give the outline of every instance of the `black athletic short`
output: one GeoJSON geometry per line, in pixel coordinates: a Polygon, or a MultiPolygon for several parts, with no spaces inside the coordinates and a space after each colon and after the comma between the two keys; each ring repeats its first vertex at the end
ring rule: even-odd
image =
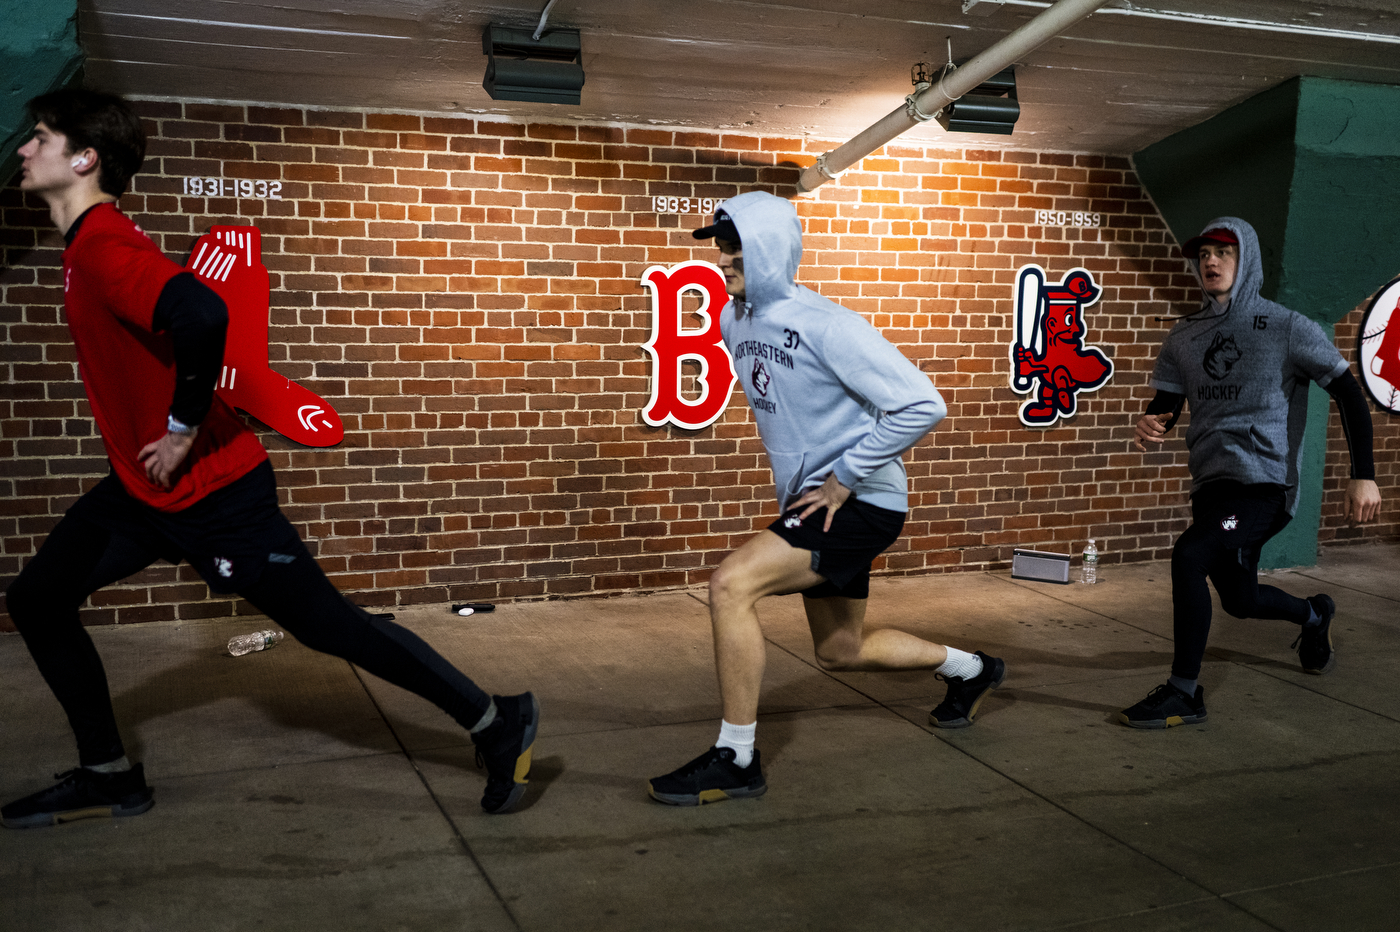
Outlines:
{"type": "Polygon", "coordinates": [[[274,473],[266,459],[244,476],[202,498],[188,508],[172,513],[162,512],[131,497],[114,473],[107,476],[74,504],[69,511],[114,533],[134,540],[150,552],[174,564],[186,559],[215,593],[234,593],[256,582],[269,561],[290,562],[305,550],[298,534],[279,509],[274,473]]]}
{"type": "Polygon", "coordinates": [[[768,527],[793,547],[811,551],[811,569],[827,580],[802,592],[805,597],[814,598],[838,596],[854,599],[868,599],[870,569],[873,560],[900,536],[907,513],[882,508],[858,500],[853,494],[835,513],[830,532],[823,531],[827,513],[825,508],[817,509],[804,520],[797,518],[805,506],[791,509],[768,527]]]}

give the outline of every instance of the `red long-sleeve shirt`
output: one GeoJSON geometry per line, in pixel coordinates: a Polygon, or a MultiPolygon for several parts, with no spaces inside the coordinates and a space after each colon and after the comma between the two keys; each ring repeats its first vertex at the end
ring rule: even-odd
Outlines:
{"type": "Polygon", "coordinates": [[[183,510],[214,491],[242,477],[268,457],[257,438],[217,395],[189,453],[172,478],[172,488],[164,489],[150,481],[137,456],[142,447],[163,437],[177,375],[170,334],[152,331],[152,318],[160,293],[171,278],[185,270],[164,256],[146,235],[110,202],[89,209],[63,256],[66,319],[75,344],[83,384],[110,461],[123,486],[135,498],[165,513],[183,510]]]}

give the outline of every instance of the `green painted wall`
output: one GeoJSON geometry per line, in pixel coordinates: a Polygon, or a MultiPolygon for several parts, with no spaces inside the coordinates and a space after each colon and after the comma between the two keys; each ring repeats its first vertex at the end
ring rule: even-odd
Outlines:
{"type": "Polygon", "coordinates": [[[1289,213],[1289,192],[1293,182],[1299,86],[1296,79],[1265,92],[1198,125],[1174,135],[1134,155],[1133,164],[1141,180],[1180,244],[1200,232],[1206,223],[1219,216],[1237,216],[1251,222],[1259,236],[1264,278],[1262,291],[1266,297],[1275,298],[1289,213]]]}
{"type": "Polygon", "coordinates": [[[1294,175],[1279,301],[1324,323],[1335,323],[1400,271],[1400,87],[1304,78],[1300,82],[1294,175]]]}
{"type": "MultiPolygon", "coordinates": [[[[1142,150],[1132,159],[1139,176],[1179,243],[1199,232],[1207,221],[1221,215],[1239,216],[1254,225],[1259,235],[1264,267],[1263,294],[1320,322],[1330,334],[1333,325],[1400,270],[1400,125],[1400,87],[1298,77],[1254,97],[1198,125],[1142,150]]],[[[1329,397],[1314,385],[1311,393],[1298,510],[1292,524],[1265,548],[1262,564],[1270,568],[1315,564],[1329,397]]],[[[1349,359],[1354,348],[1343,347],[1349,359]]]]}
{"type": "Polygon", "coordinates": [[[29,99],[64,86],[76,78],[84,62],[77,36],[77,2],[71,0],[0,0],[0,82],[0,171],[0,184],[9,180],[18,168],[17,148],[26,141],[31,128],[25,106],[29,99]]]}

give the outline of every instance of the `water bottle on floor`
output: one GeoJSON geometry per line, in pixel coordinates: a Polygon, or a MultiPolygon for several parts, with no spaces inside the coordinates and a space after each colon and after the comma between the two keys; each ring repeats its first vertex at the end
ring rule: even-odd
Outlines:
{"type": "Polygon", "coordinates": [[[1081,573],[1081,584],[1095,584],[1097,580],[1098,551],[1096,547],[1095,540],[1091,538],[1084,549],[1081,573]]]}
{"type": "Polygon", "coordinates": [[[281,631],[264,630],[259,632],[234,636],[228,644],[228,650],[231,655],[237,657],[251,652],[264,650],[273,646],[283,639],[284,635],[281,631]]]}

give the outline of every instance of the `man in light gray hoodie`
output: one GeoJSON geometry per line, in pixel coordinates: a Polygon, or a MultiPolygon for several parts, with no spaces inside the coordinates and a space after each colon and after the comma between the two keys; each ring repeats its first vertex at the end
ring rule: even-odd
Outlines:
{"type": "Polygon", "coordinates": [[[1198,682],[1213,612],[1206,579],[1214,584],[1224,609],[1232,616],[1282,620],[1300,626],[1295,646],[1304,672],[1320,676],[1333,668],[1335,657],[1330,628],[1336,605],[1326,593],[1302,599],[1258,581],[1256,570],[1263,545],[1287,525],[1296,509],[1309,383],[1315,381],[1336,400],[1351,459],[1351,480],[1345,492],[1345,517],[1358,523],[1375,519],[1382,503],[1374,478],[1371,417],[1361,390],[1344,359],[1316,322],[1260,296],[1262,266],[1256,232],[1245,220],[1223,216],[1182,248],[1205,295],[1200,310],[1177,321],[1164,343],[1149,383],[1158,391],[1134,430],[1137,449],[1146,451],[1145,443],[1160,445],[1189,400],[1192,418],[1187,433],[1193,523],[1175,543],[1172,562],[1175,655],[1169,680],[1119,716],[1123,725],[1154,730],[1206,721],[1203,689],[1198,682]]]}
{"type": "Polygon", "coordinates": [[[802,252],[802,228],[792,203],[765,192],[750,192],[723,202],[712,225],[693,232],[696,239],[716,238],[721,251],[719,264],[732,300],[721,310],[721,329],[770,460],[781,517],[726,558],[712,575],[708,592],[724,718],[716,746],[679,769],[649,782],[649,795],[665,804],[690,805],[760,795],[767,790],[754,741],[766,648],[755,605],[765,595],[802,593],[818,661],[824,669],[868,671],[934,669],[947,683],[947,697],[929,714],[933,726],[951,728],[970,726],[982,699],[1004,679],[1005,663],[981,652],[971,654],[892,629],[864,629],[871,561],[900,535],[908,507],[907,478],[900,455],[936,426],[947,413],[943,401],[926,376],[860,316],[794,283],[802,252]]]}

